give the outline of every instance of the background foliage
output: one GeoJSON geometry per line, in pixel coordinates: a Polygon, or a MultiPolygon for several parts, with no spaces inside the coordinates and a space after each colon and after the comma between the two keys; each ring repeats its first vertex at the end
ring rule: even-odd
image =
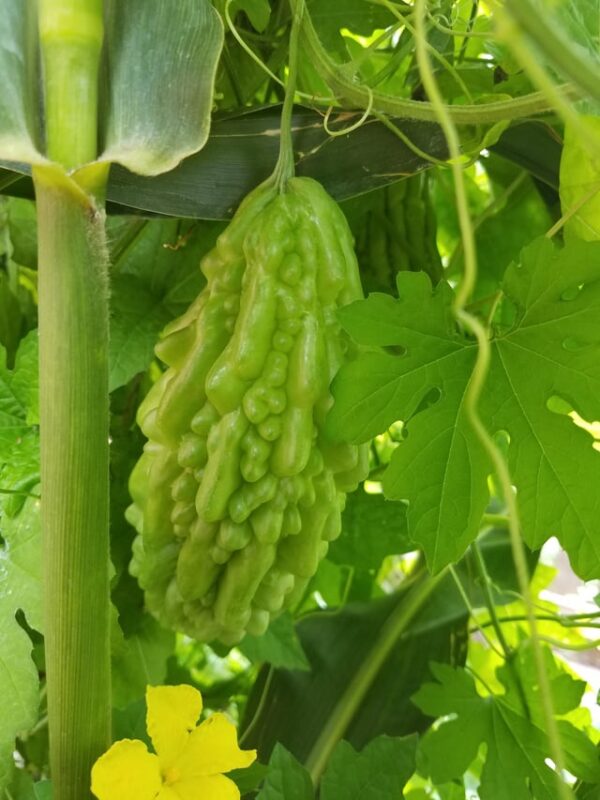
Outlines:
{"type": "MultiPolygon", "coordinates": [[[[389,112],[380,96],[416,104],[427,99],[416,55],[413,4],[388,2],[309,0],[306,10],[331,67],[314,60],[307,38],[301,45],[298,103],[292,121],[297,173],[317,178],[339,202],[352,228],[367,299],[344,309],[341,323],[364,350],[336,377],[330,429],[338,438],[371,442],[370,479],[347,501],[342,532],[291,614],[282,615],[263,637],[248,636],[234,649],[198,642],[162,629],[144,609],[142,592],[128,571],[134,531],[125,520],[128,476],[144,444],[135,420],[138,404],[164,368],[152,350],[164,325],[182,313],[204,285],[197,263],[210,250],[243,196],[272,171],[276,158],[291,11],[284,0],[214,0],[227,32],[214,84],[210,74],[189,101],[205,108],[214,100],[211,134],[200,124],[165,155],[161,141],[143,156],[150,165],[159,150],[175,167],[159,177],[140,177],[124,153],[115,155],[108,190],[111,308],[110,324],[113,737],[145,738],[145,684],[188,682],[202,690],[207,710],[226,710],[239,724],[242,746],[258,748],[260,764],[235,776],[244,797],[271,800],[358,798],[549,800],[557,796],[543,691],[538,681],[526,600],[513,563],[504,498],[487,453],[473,431],[465,398],[479,349],[470,331],[458,328],[453,310],[466,259],[445,137],[438,123],[389,112]],[[344,80],[363,91],[364,105],[343,95],[344,80]],[[203,149],[181,161],[197,137],[208,137],[203,149]]],[[[478,411],[506,456],[517,496],[544,663],[569,786],[578,799],[599,796],[597,643],[600,554],[597,430],[599,386],[598,281],[600,254],[597,197],[600,169],[567,113],[559,115],[546,102],[541,119],[474,120],[458,127],[467,203],[474,227],[478,274],[468,309],[489,327],[492,360],[478,411]],[[570,582],[567,600],[553,592],[553,559],[570,582]]],[[[26,161],[35,138],[16,96],[2,92],[0,120],[12,118],[15,141],[26,130],[27,151],[2,152],[0,223],[0,697],[0,793],[10,800],[48,797],[48,748],[40,577],[36,215],[26,161]]],[[[526,98],[540,87],[535,69],[502,28],[510,2],[493,14],[485,2],[438,0],[430,4],[425,28],[436,80],[451,109],[526,98]]],[[[532,4],[581,57],[597,66],[600,16],[595,2],[532,4]]],[[[540,44],[524,39],[552,86],[568,77],[540,44]]],[[[124,62],[121,84],[143,109],[146,86],[139,70],[124,62]]],[[[24,39],[12,6],[0,26],[0,65],[6,62],[7,41],[24,39]]],[[[132,109],[117,97],[122,116],[106,132],[107,150],[132,109]]],[[[585,100],[573,108],[588,115],[598,109],[585,100]]],[[[177,118],[176,103],[164,119],[177,118]]]]}

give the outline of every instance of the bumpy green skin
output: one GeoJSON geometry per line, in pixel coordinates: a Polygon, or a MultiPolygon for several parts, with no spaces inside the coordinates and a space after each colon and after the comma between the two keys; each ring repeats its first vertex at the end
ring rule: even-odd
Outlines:
{"type": "Polygon", "coordinates": [[[363,296],[351,234],[343,214],[318,183],[306,178],[293,178],[283,194],[264,184],[248,196],[201,266],[208,284],[185,314],[166,328],[156,353],[168,368],[139,407],[138,422],[149,441],[129,480],[133,502],[127,516],[138,530],[131,569],[145,592],[147,607],[163,623],[202,641],[238,642],[246,632],[262,634],[272,618],[301,593],[333,539],[339,535],[346,492],[353,490],[367,473],[367,448],[330,443],[323,432],[323,421],[332,402],[328,386],[351,347],[337,323],[336,308],[363,296]]]}
{"type": "Polygon", "coordinates": [[[373,193],[370,205],[364,197],[347,203],[347,213],[356,241],[356,251],[366,291],[395,291],[396,276],[399,271],[424,271],[429,274],[434,285],[442,278],[443,267],[436,243],[437,224],[433,207],[429,194],[429,173],[422,172],[385,187],[373,193]]]}

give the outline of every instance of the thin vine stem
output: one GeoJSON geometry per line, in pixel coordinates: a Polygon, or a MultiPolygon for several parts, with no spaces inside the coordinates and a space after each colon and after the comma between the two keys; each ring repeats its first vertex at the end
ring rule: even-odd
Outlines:
{"type": "Polygon", "coordinates": [[[373,111],[373,116],[377,119],[403,142],[413,153],[429,163],[439,166],[446,166],[447,162],[429,154],[420,148],[397,126],[385,115],[377,111],[373,111]]]}
{"type": "Polygon", "coordinates": [[[460,163],[460,143],[454,122],[442,97],[434,75],[425,43],[425,14],[427,0],[415,0],[415,23],[417,31],[416,47],[417,59],[423,84],[447,139],[450,156],[450,164],[454,179],[460,231],[464,244],[464,273],[457,289],[453,308],[456,319],[474,334],[478,345],[476,362],[465,394],[465,408],[471,425],[490,458],[502,489],[508,512],[508,524],[516,572],[527,613],[535,662],[551,755],[556,767],[557,787],[561,800],[571,800],[571,792],[563,780],[564,760],[560,738],[554,712],[551,692],[538,635],[530,589],[530,579],[525,551],[521,536],[517,502],[508,468],[501,452],[479,417],[478,404],[489,369],[491,353],[488,331],[477,318],[468,313],[465,309],[476,283],[477,263],[474,235],[469,212],[467,195],[460,163]]]}
{"type": "Polygon", "coordinates": [[[404,23],[400,21],[388,28],[366,47],[365,46],[359,54],[345,65],[357,72],[359,68],[370,56],[373,52],[380,48],[381,44],[392,37],[393,37],[396,32],[404,27],[404,23]]]}
{"type": "Polygon", "coordinates": [[[254,714],[250,722],[239,737],[239,743],[242,747],[247,741],[249,736],[255,728],[259,721],[263,710],[267,701],[269,692],[275,673],[275,669],[270,665],[269,665],[267,674],[261,695],[254,714]]]}
{"type": "Polygon", "coordinates": [[[530,719],[529,708],[522,681],[514,662],[514,652],[507,641],[499,618],[496,611],[496,605],[492,590],[492,584],[482,552],[476,540],[471,547],[474,558],[475,566],[478,573],[484,594],[485,600],[491,623],[506,660],[507,667],[511,675],[513,682],[517,689],[525,716],[530,719]]]}
{"type": "Polygon", "coordinates": [[[32,493],[28,491],[16,489],[0,489],[0,494],[4,495],[15,496],[19,496],[39,500],[41,499],[41,495],[39,494],[32,493]]]}
{"type": "Polygon", "coordinates": [[[479,8],[479,0],[472,0],[472,5],[466,30],[463,36],[463,40],[457,57],[458,63],[462,62],[465,56],[469,40],[468,37],[471,31],[477,17],[479,8]]]}
{"type": "Polygon", "coordinates": [[[500,658],[505,659],[507,655],[497,648],[492,639],[488,636],[483,627],[478,622],[475,608],[471,602],[466,590],[455,567],[452,564],[449,569],[459,593],[471,618],[475,625],[475,627],[487,644],[500,658]]]}
{"type": "Polygon", "coordinates": [[[507,660],[512,658],[513,652],[506,639],[496,611],[496,606],[491,587],[491,582],[480,547],[477,542],[473,542],[471,548],[474,558],[474,562],[480,579],[491,623],[499,643],[507,660]]]}
{"type": "Polygon", "coordinates": [[[597,650],[600,645],[600,639],[592,640],[588,640],[583,643],[568,643],[540,634],[539,639],[555,648],[570,651],[578,651],[597,650]]]}
{"type": "MultiPolygon", "coordinates": [[[[435,48],[425,39],[427,48],[431,54],[446,70],[452,77],[458,86],[464,93],[466,98],[472,103],[473,99],[471,94],[466,84],[457,71],[439,51],[435,48]]],[[[415,37],[416,32],[415,28],[401,12],[388,0],[374,0],[375,4],[383,6],[391,12],[399,21],[403,23],[409,32],[415,37]]]]}
{"type": "MultiPolygon", "coordinates": [[[[456,38],[462,38],[466,39],[473,38],[489,39],[490,35],[489,31],[471,31],[473,30],[458,31],[452,28],[446,26],[439,22],[431,12],[427,11],[427,17],[434,27],[441,32],[455,37],[456,38]]],[[[462,62],[466,59],[463,57],[462,62]]]]}
{"type": "Polygon", "coordinates": [[[331,112],[333,109],[332,105],[329,107],[323,119],[323,127],[327,134],[332,138],[343,136],[348,134],[360,128],[366,121],[372,110],[372,100],[373,94],[371,90],[369,90],[369,102],[364,112],[358,121],[345,128],[338,130],[332,130],[329,126],[329,120],[331,112]]]}
{"type": "Polygon", "coordinates": [[[284,101],[281,114],[280,137],[280,146],[278,159],[274,172],[274,179],[279,191],[283,192],[289,179],[294,176],[295,165],[292,134],[292,119],[298,69],[298,51],[299,35],[304,9],[304,0],[300,1],[296,7],[292,9],[292,24],[290,33],[289,48],[288,76],[284,101]]]}
{"type": "MultiPolygon", "coordinates": [[[[536,618],[538,622],[549,622],[560,625],[561,627],[578,629],[581,628],[600,629],[600,623],[588,623],[584,621],[571,621],[559,615],[552,615],[536,614],[536,618]]],[[[501,625],[513,622],[524,622],[528,620],[527,615],[519,614],[514,615],[500,616],[499,621],[501,625]]],[[[477,628],[481,627],[483,628],[493,626],[491,618],[489,621],[479,622],[477,628]]]]}
{"type": "MultiPolygon", "coordinates": [[[[233,0],[227,0],[224,9],[224,14],[226,23],[229,30],[240,46],[249,57],[264,71],[271,81],[285,89],[287,84],[269,68],[244,40],[239,33],[233,21],[229,10],[233,0]]],[[[310,101],[329,105],[335,102],[337,98],[331,97],[325,97],[313,95],[298,91],[296,92],[298,96],[310,101]]],[[[304,9],[304,0],[298,0],[297,5],[292,8],[292,13],[295,13],[297,7],[302,6],[304,9]]]]}

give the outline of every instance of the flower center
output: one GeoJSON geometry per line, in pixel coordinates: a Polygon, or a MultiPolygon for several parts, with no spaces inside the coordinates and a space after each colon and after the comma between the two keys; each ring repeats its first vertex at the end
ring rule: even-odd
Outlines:
{"type": "Polygon", "coordinates": [[[165,772],[163,776],[164,777],[164,781],[166,785],[172,785],[180,779],[181,775],[180,770],[175,767],[172,767],[165,772]]]}

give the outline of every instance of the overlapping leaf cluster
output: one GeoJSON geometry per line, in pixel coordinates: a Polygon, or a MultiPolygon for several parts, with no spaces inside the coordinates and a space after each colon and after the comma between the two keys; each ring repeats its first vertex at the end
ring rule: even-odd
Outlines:
{"type": "MultiPolygon", "coordinates": [[[[431,665],[437,682],[425,684],[412,699],[425,713],[446,718],[439,726],[430,730],[421,742],[419,770],[441,784],[462,777],[477,758],[481,745],[485,744],[479,791],[480,800],[529,800],[533,795],[540,800],[553,800],[556,796],[556,776],[547,761],[550,748],[530,649],[525,647],[516,654],[512,672],[506,665],[496,671],[506,690],[504,694],[483,696],[478,691],[474,677],[465,670],[442,664],[431,665]],[[520,682],[524,696],[522,700],[514,680],[513,673],[520,682]]],[[[587,736],[566,720],[559,720],[558,727],[567,768],[573,774],[585,781],[597,783],[600,778],[600,762],[597,750],[587,736]]],[[[555,709],[561,716],[578,707],[586,683],[574,679],[560,668],[547,650],[546,662],[555,709]]]]}
{"type": "MultiPolygon", "coordinates": [[[[524,538],[534,549],[552,536],[558,536],[579,576],[588,579],[600,575],[600,496],[595,489],[600,483],[600,456],[587,432],[575,426],[565,410],[574,409],[586,420],[600,420],[600,244],[575,241],[561,250],[543,238],[524,249],[519,260],[507,269],[502,285],[503,301],[492,336],[490,368],[478,409],[485,426],[507,449],[508,462],[517,494],[524,538]]],[[[406,438],[396,450],[382,481],[387,498],[408,501],[409,536],[422,547],[434,572],[458,558],[475,537],[489,499],[488,476],[493,472],[490,460],[473,427],[464,401],[477,356],[477,343],[457,328],[452,311],[452,289],[443,281],[434,290],[425,274],[398,274],[398,299],[375,293],[339,313],[345,328],[367,351],[340,372],[334,384],[335,405],[328,421],[333,434],[356,442],[365,441],[402,419],[406,438]]]]}

